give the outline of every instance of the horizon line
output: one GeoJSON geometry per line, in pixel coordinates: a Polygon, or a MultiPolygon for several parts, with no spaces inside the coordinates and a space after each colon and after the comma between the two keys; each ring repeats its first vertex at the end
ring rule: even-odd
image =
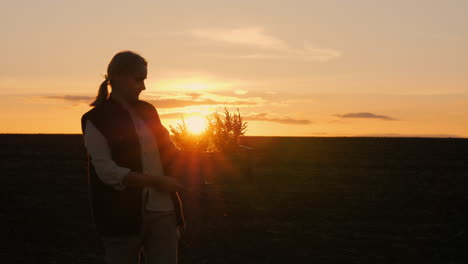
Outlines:
{"type": "MultiPolygon", "coordinates": [[[[440,136],[438,137],[436,136],[412,135],[391,136],[387,135],[377,136],[379,135],[373,136],[371,135],[367,136],[363,135],[351,136],[316,136],[312,135],[308,136],[289,136],[285,135],[285,136],[261,135],[244,135],[243,137],[263,137],[286,138],[417,138],[440,139],[468,139],[468,137],[454,136],[445,136],[447,137],[440,136]]],[[[68,135],[72,136],[74,135],[78,136],[83,134],[79,133],[0,133],[0,135],[38,135],[36,136],[42,135],[46,136],[47,135],[51,136],[56,135],[68,135]]]]}

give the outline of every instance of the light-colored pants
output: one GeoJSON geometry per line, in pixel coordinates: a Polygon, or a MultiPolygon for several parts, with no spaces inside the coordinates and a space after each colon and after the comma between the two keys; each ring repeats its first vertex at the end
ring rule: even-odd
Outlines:
{"type": "Polygon", "coordinates": [[[179,234],[177,230],[176,217],[174,212],[151,212],[145,211],[143,214],[143,220],[142,233],[134,236],[121,238],[116,238],[102,237],[106,253],[106,261],[110,264],[131,264],[140,263],[140,254],[142,250],[147,264],[177,264],[178,244],[179,234]]]}

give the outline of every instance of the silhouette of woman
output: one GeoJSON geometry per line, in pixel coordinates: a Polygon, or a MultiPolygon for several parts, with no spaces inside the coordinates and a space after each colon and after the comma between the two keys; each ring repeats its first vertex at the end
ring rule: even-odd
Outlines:
{"type": "Polygon", "coordinates": [[[177,151],[170,139],[167,129],[163,127],[157,112],[153,105],[139,99],[139,95],[145,88],[145,80],[147,76],[147,61],[139,54],[129,51],[123,51],[116,54],[109,63],[105,80],[101,83],[97,97],[92,104],[93,108],[82,116],[82,130],[88,158],[89,196],[93,218],[97,231],[104,244],[107,263],[138,263],[140,254],[143,250],[147,263],[177,263],[178,240],[184,225],[182,209],[177,191],[183,188],[171,174],[171,164],[177,155],[177,151]],[[108,84],[113,89],[109,96],[108,84]]]}

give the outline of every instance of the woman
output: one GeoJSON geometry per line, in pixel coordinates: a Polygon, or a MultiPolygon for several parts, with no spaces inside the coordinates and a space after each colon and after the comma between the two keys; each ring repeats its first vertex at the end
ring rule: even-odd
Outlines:
{"type": "Polygon", "coordinates": [[[148,263],[177,263],[178,238],[184,225],[183,213],[177,191],[183,187],[170,174],[171,163],[175,160],[177,151],[170,140],[169,133],[162,125],[156,110],[150,103],[139,100],[139,95],[145,88],[145,81],[147,74],[147,60],[132,51],[124,51],[116,54],[109,63],[105,79],[100,86],[96,100],[90,105],[95,107],[82,116],[82,129],[86,149],[88,153],[88,175],[91,207],[96,228],[103,241],[106,252],[107,263],[137,263],[142,250],[148,263]],[[111,95],[108,92],[108,84],[112,89],[111,95]]]}

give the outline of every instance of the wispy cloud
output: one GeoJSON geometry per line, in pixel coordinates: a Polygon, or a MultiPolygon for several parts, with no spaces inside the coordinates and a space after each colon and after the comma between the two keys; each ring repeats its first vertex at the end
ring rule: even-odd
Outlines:
{"type": "Polygon", "coordinates": [[[49,96],[43,96],[35,97],[33,98],[46,99],[60,100],[70,102],[74,105],[79,104],[89,104],[96,98],[93,96],[73,95],[53,95],[49,96]]]}
{"type": "Polygon", "coordinates": [[[190,106],[211,105],[228,105],[232,106],[243,105],[256,105],[256,102],[242,101],[219,101],[211,99],[198,99],[194,100],[188,99],[160,99],[156,100],[147,100],[151,103],[158,108],[178,108],[190,106]]]}
{"type": "Polygon", "coordinates": [[[197,53],[198,56],[203,56],[225,58],[258,59],[290,59],[301,60],[328,61],[340,57],[342,53],[338,50],[329,48],[320,48],[309,43],[305,42],[301,48],[293,47],[285,41],[279,38],[273,36],[266,33],[262,27],[248,27],[244,28],[236,28],[232,29],[226,28],[218,28],[198,29],[188,32],[191,36],[211,41],[220,42],[232,45],[240,45],[257,48],[256,51],[245,52],[240,54],[211,52],[207,53],[197,53]]]}
{"type": "Polygon", "coordinates": [[[62,96],[44,96],[41,98],[50,99],[58,99],[70,101],[89,101],[94,99],[94,97],[90,96],[69,95],[64,95],[62,96]]]}
{"type": "Polygon", "coordinates": [[[211,94],[224,97],[233,98],[247,99],[250,98],[250,99],[255,98],[272,98],[276,96],[274,95],[264,91],[253,91],[253,92],[242,90],[222,90],[220,91],[210,91],[210,95],[211,94]]]}
{"type": "Polygon", "coordinates": [[[247,45],[266,48],[273,48],[277,49],[286,47],[283,41],[272,36],[267,35],[262,28],[258,27],[247,27],[245,28],[236,28],[232,29],[220,28],[195,29],[190,32],[193,36],[209,40],[233,44],[247,45]]]}
{"type": "Polygon", "coordinates": [[[285,124],[304,125],[313,123],[309,120],[303,119],[296,119],[289,117],[273,117],[266,113],[256,113],[258,114],[254,114],[246,115],[244,118],[245,120],[250,121],[262,121],[273,122],[278,123],[285,124]]]}
{"type": "MultiPolygon", "coordinates": [[[[244,98],[236,97],[234,93],[233,96],[222,96],[209,93],[189,92],[183,93],[165,93],[164,95],[154,94],[144,96],[140,98],[151,103],[158,108],[181,108],[193,106],[255,106],[259,104],[260,98],[244,98]]],[[[70,102],[77,104],[84,103],[89,104],[94,100],[95,96],[71,95],[50,95],[35,97],[33,98],[44,100],[60,100],[70,102]]]]}
{"type": "Polygon", "coordinates": [[[240,54],[238,55],[234,54],[218,53],[199,53],[195,54],[196,56],[209,57],[219,58],[226,59],[250,59],[254,60],[257,59],[262,60],[267,59],[271,59],[273,60],[278,59],[310,61],[318,61],[325,62],[337,58],[341,56],[341,52],[335,50],[329,49],[307,49],[297,50],[289,49],[287,50],[275,51],[244,54],[240,54]]]}
{"type": "MultiPolygon", "coordinates": [[[[252,113],[248,114],[242,114],[244,121],[263,121],[283,124],[298,125],[305,125],[313,123],[309,120],[301,119],[296,119],[288,117],[284,117],[272,116],[271,114],[263,113],[252,113]]],[[[196,114],[194,115],[208,116],[216,112],[212,112],[203,114],[198,112],[193,113],[187,112],[180,111],[176,112],[173,112],[162,114],[159,116],[164,119],[174,119],[186,117],[192,115],[196,114]]]]}
{"type": "Polygon", "coordinates": [[[341,115],[335,115],[335,116],[343,118],[365,118],[374,119],[391,120],[397,120],[393,118],[388,116],[383,115],[379,115],[371,113],[365,112],[360,112],[358,113],[349,113],[341,115]]]}

